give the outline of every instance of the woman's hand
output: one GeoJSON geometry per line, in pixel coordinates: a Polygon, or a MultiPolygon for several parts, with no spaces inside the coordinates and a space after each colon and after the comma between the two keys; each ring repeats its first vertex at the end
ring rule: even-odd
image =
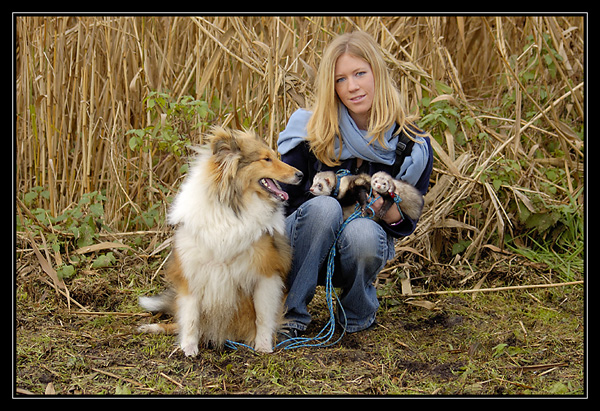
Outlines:
{"type": "MultiPolygon", "coordinates": [[[[392,224],[398,222],[402,217],[397,207],[394,203],[389,209],[382,220],[388,224],[392,224]]],[[[379,197],[371,207],[376,215],[377,214],[384,202],[383,198],[379,197]]],[[[372,201],[372,198],[369,198],[368,201],[372,201]]]]}

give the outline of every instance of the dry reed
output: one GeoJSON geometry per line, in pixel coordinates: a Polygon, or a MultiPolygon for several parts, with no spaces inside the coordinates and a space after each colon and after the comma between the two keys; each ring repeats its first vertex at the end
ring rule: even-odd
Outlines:
{"type": "Polygon", "coordinates": [[[153,203],[164,203],[165,195],[175,191],[184,159],[153,149],[148,152],[129,149],[126,131],[150,125],[143,99],[153,90],[167,91],[176,98],[185,95],[217,103],[214,122],[236,127],[247,125],[255,129],[272,147],[294,109],[307,105],[312,97],[312,84],[323,48],[335,34],[359,28],[372,34],[381,46],[408,108],[416,113],[424,97],[445,101],[473,123],[472,129],[461,123],[455,133],[446,128],[435,142],[436,158],[427,208],[416,234],[403,243],[404,249],[417,249],[428,259],[437,260],[447,237],[472,240],[464,253],[468,258],[497,235],[499,247],[505,234],[512,229],[515,216],[506,210],[510,199],[519,200],[529,207],[534,194],[551,203],[569,204],[572,198],[582,204],[583,141],[579,135],[584,125],[584,16],[503,17],[481,16],[288,17],[166,16],[159,17],[16,16],[16,172],[17,196],[22,196],[37,185],[46,188],[50,195],[39,204],[55,216],[78,201],[83,193],[99,190],[106,191],[105,223],[115,230],[140,229],[130,223],[153,203]],[[520,161],[521,173],[513,184],[504,184],[500,189],[509,194],[504,199],[498,198],[498,188],[484,178],[486,170],[505,160],[520,161]],[[563,170],[567,184],[558,188],[555,196],[548,196],[539,184],[553,184],[543,171],[550,166],[563,170]],[[529,88],[521,73],[528,71],[542,87],[529,88]],[[467,204],[480,204],[479,213],[456,212],[467,204]],[[555,156],[548,144],[559,145],[563,156],[555,156]],[[506,104],[506,95],[514,95],[514,103],[506,104]],[[542,49],[557,51],[542,55],[542,49]]]}

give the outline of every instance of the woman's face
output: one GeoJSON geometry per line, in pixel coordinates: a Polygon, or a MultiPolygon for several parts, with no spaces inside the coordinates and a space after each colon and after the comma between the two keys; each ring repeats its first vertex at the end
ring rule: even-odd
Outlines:
{"type": "Polygon", "coordinates": [[[357,124],[359,128],[366,130],[368,126],[370,111],[373,101],[375,87],[373,73],[370,64],[366,61],[358,57],[345,53],[338,57],[335,67],[335,89],[339,98],[348,109],[351,116],[357,124]]]}

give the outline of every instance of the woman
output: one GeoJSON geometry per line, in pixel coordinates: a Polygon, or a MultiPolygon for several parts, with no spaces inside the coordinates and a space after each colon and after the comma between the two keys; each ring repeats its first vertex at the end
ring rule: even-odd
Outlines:
{"type": "MultiPolygon", "coordinates": [[[[323,54],[316,81],[316,100],[311,111],[300,109],[293,113],[286,128],[279,136],[278,147],[283,161],[304,172],[303,182],[296,186],[283,186],[290,196],[287,208],[287,228],[293,251],[293,263],[288,278],[285,324],[278,337],[279,341],[299,336],[312,320],[307,307],[314,295],[316,286],[324,283],[328,253],[343,222],[342,208],[335,198],[325,196],[313,197],[309,191],[314,175],[319,171],[347,169],[354,174],[384,171],[415,186],[424,196],[427,191],[432,164],[432,149],[423,133],[408,121],[401,106],[399,93],[390,76],[377,43],[366,33],[358,31],[341,35],[332,41],[323,54]],[[396,150],[401,133],[408,135],[413,142],[411,151],[404,156],[402,164],[398,164],[396,150]]],[[[417,222],[403,217],[396,207],[391,207],[380,223],[364,217],[351,221],[342,232],[338,241],[333,285],[342,289],[340,300],[346,316],[346,332],[355,332],[371,328],[375,323],[375,316],[379,305],[373,283],[378,273],[394,255],[394,239],[409,235],[414,231],[417,222]]],[[[376,213],[384,201],[379,199],[372,207],[376,213]]]]}

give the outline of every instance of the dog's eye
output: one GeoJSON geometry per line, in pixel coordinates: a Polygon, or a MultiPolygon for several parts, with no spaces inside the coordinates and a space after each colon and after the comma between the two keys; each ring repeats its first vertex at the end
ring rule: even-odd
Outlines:
{"type": "Polygon", "coordinates": [[[266,157],[262,159],[264,160],[263,161],[269,162],[273,161],[270,159],[272,158],[266,157]]]}

